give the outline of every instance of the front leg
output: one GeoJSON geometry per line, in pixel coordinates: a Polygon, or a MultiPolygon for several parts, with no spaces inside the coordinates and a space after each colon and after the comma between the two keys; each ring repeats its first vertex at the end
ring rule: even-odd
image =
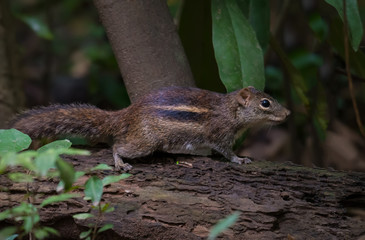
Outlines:
{"type": "Polygon", "coordinates": [[[212,148],[216,151],[222,154],[224,157],[232,162],[240,164],[248,164],[252,162],[252,161],[250,158],[246,157],[243,158],[239,157],[231,150],[233,148],[230,146],[226,146],[228,147],[218,147],[212,148]]]}
{"type": "Polygon", "coordinates": [[[124,163],[122,159],[117,152],[113,150],[113,156],[115,163],[115,170],[117,171],[121,171],[122,169],[125,173],[126,172],[132,169],[132,166],[128,163],[124,163]]]}
{"type": "Polygon", "coordinates": [[[152,153],[156,148],[156,146],[150,143],[146,142],[142,142],[142,139],[139,139],[139,142],[121,143],[115,143],[113,147],[113,155],[115,162],[115,170],[119,170],[123,169],[125,171],[129,170],[133,167],[129,164],[123,162],[122,158],[132,159],[146,156],[152,153]]]}

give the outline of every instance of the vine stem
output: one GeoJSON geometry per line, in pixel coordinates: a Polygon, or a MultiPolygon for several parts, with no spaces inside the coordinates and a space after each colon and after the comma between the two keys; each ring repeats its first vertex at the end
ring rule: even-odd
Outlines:
{"type": "Polygon", "coordinates": [[[365,137],[365,130],[362,123],[359,112],[355,96],[353,88],[353,84],[352,77],[350,69],[349,53],[349,49],[348,26],[347,16],[346,7],[346,0],[343,0],[343,4],[344,24],[344,44],[345,56],[346,70],[349,87],[349,90],[354,110],[358,127],[363,137],[365,137]]]}

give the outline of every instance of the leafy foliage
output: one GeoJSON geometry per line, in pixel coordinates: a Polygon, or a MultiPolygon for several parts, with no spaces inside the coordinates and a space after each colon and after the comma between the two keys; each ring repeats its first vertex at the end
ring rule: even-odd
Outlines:
{"type": "Polygon", "coordinates": [[[30,137],[15,129],[5,130],[0,129],[0,156],[8,152],[18,152],[28,148],[31,143],[31,141],[30,137]]]}
{"type": "MultiPolygon", "coordinates": [[[[0,221],[6,219],[13,219],[21,224],[20,227],[10,227],[0,230],[0,238],[14,239],[16,237],[21,238],[28,234],[32,234],[37,239],[42,239],[49,238],[50,235],[60,235],[54,228],[41,226],[40,221],[39,210],[48,205],[66,201],[73,198],[80,197],[79,194],[69,193],[73,188],[72,186],[79,177],[83,176],[87,172],[75,172],[73,166],[60,158],[60,154],[73,154],[86,155],[90,153],[84,150],[72,149],[70,141],[66,140],[55,141],[40,148],[36,151],[30,150],[16,153],[26,149],[30,144],[30,137],[14,129],[9,130],[0,130],[0,144],[1,148],[0,163],[0,173],[6,174],[9,179],[14,182],[31,182],[38,178],[51,177],[60,177],[60,183],[58,187],[58,191],[63,190],[67,192],[48,197],[38,206],[32,204],[28,202],[21,202],[20,205],[4,211],[0,213],[0,221]],[[26,172],[6,172],[6,168],[20,165],[26,172]],[[21,233],[19,235],[14,233],[21,233]]],[[[100,233],[114,227],[110,224],[100,225],[102,214],[113,211],[115,209],[107,203],[101,204],[100,202],[103,192],[103,186],[127,178],[131,174],[122,174],[115,176],[108,176],[101,180],[95,176],[90,177],[85,184],[85,197],[92,201],[92,207],[98,209],[99,213],[97,217],[90,213],[75,214],[74,218],[80,220],[84,220],[88,218],[97,218],[98,221],[87,231],[82,233],[80,237],[87,238],[92,236],[94,238],[100,233]]],[[[87,171],[91,173],[102,170],[110,170],[111,168],[103,163],[87,171]]],[[[25,195],[29,197],[36,194],[29,192],[25,195]]]]}
{"type": "Polygon", "coordinates": [[[359,48],[359,46],[363,36],[363,28],[356,0],[325,0],[328,4],[332,5],[337,11],[342,21],[344,21],[343,16],[344,18],[344,14],[343,3],[347,4],[346,5],[346,13],[348,17],[348,24],[350,31],[350,35],[352,47],[356,52],[359,48]]]}
{"type": "Polygon", "coordinates": [[[228,92],[251,85],[262,90],[264,87],[264,73],[263,56],[261,48],[258,42],[254,31],[235,0],[231,1],[213,0],[212,5],[213,33],[213,41],[214,49],[221,79],[226,87],[228,92]]]}

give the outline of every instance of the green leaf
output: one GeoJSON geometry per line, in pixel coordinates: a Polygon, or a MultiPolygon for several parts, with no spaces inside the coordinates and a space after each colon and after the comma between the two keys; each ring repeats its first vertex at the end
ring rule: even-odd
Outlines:
{"type": "Polygon", "coordinates": [[[17,162],[17,154],[14,152],[6,152],[0,159],[0,174],[4,172],[8,166],[15,166],[17,162]]]}
{"type": "Polygon", "coordinates": [[[53,150],[49,150],[45,152],[41,152],[34,160],[36,168],[38,174],[43,177],[46,176],[49,170],[56,167],[56,160],[60,158],[59,157],[57,153],[53,150]]]}
{"type": "Polygon", "coordinates": [[[37,151],[41,153],[51,149],[55,150],[56,149],[68,149],[70,148],[72,144],[69,140],[65,139],[66,140],[58,140],[45,145],[38,149],[37,151]]]}
{"type": "MultiPolygon", "coordinates": [[[[363,28],[360,16],[358,7],[357,0],[344,0],[346,4],[346,10],[347,18],[349,33],[351,41],[351,44],[354,51],[357,51],[361,42],[363,35],[363,28]]],[[[339,15],[343,22],[344,22],[344,17],[343,0],[325,0],[325,1],[336,9],[339,15]]]]}
{"type": "Polygon", "coordinates": [[[92,229],[87,230],[89,231],[80,232],[82,233],[79,235],[80,239],[84,239],[88,237],[91,233],[92,229]]]}
{"type": "Polygon", "coordinates": [[[81,177],[85,175],[85,172],[81,171],[76,171],[75,176],[75,181],[79,179],[81,177]]]}
{"type": "Polygon", "coordinates": [[[64,194],[57,195],[49,197],[44,200],[43,201],[40,206],[41,208],[47,205],[52,204],[57,202],[61,202],[69,199],[79,197],[79,195],[75,194],[64,193],[64,194]]]}
{"type": "Polygon", "coordinates": [[[75,180],[75,171],[72,165],[73,164],[68,163],[65,161],[59,158],[58,160],[57,158],[56,165],[57,168],[60,172],[60,177],[64,184],[64,186],[66,191],[70,189],[75,180]]]}
{"type": "Polygon", "coordinates": [[[102,181],[103,185],[104,186],[105,186],[112,183],[120,181],[120,180],[128,178],[132,174],[124,173],[120,175],[110,176],[104,177],[102,181]]]}
{"type": "Polygon", "coordinates": [[[108,213],[112,212],[116,209],[113,207],[109,207],[104,211],[102,212],[108,213]]]}
{"type": "Polygon", "coordinates": [[[11,215],[11,211],[8,209],[0,213],[0,221],[4,220],[5,219],[9,218],[13,215],[11,215]]]}
{"type": "Polygon", "coordinates": [[[47,40],[52,40],[54,37],[46,23],[40,18],[36,16],[31,16],[17,15],[17,17],[27,24],[38,36],[47,40]]]}
{"type": "Polygon", "coordinates": [[[258,41],[260,44],[261,48],[265,50],[266,49],[269,42],[270,36],[270,1],[268,0],[252,0],[250,1],[249,12],[249,20],[254,30],[255,30],[258,41]]]}
{"type": "Polygon", "coordinates": [[[221,0],[212,0],[213,44],[214,50],[219,70],[220,77],[228,92],[232,91],[251,85],[258,89],[263,90],[265,82],[264,75],[264,67],[262,50],[258,42],[254,31],[238,6],[236,0],[227,1],[221,0]]]}
{"type": "Polygon", "coordinates": [[[18,236],[18,234],[14,234],[17,232],[17,227],[13,227],[14,226],[10,227],[6,227],[1,229],[0,232],[0,239],[11,240],[13,240],[17,238],[18,236]]]}
{"type": "Polygon", "coordinates": [[[40,218],[39,215],[37,215],[31,216],[33,215],[24,217],[23,222],[24,220],[23,225],[24,231],[27,233],[31,232],[31,231],[35,225],[39,222],[40,218]]]}
{"type": "Polygon", "coordinates": [[[96,166],[92,168],[91,167],[91,171],[102,170],[112,170],[112,167],[108,166],[110,165],[104,164],[100,164],[96,166]]]}
{"type": "Polygon", "coordinates": [[[15,182],[25,182],[23,183],[27,182],[30,183],[28,182],[33,182],[33,176],[32,176],[28,174],[19,172],[14,172],[16,173],[9,173],[8,176],[9,179],[15,182]]]}
{"type": "Polygon", "coordinates": [[[82,155],[87,156],[85,155],[90,155],[90,152],[86,150],[84,150],[71,148],[69,149],[61,149],[57,152],[60,154],[75,155],[82,155]]]}
{"type": "Polygon", "coordinates": [[[27,135],[15,129],[9,129],[3,130],[5,129],[0,129],[0,156],[1,156],[7,152],[18,152],[28,148],[30,146],[31,142],[31,138],[27,135]]]}
{"type": "Polygon", "coordinates": [[[49,233],[43,228],[37,228],[39,229],[35,229],[33,230],[35,237],[35,239],[44,239],[48,237],[49,235],[49,233]]]}
{"type": "Polygon", "coordinates": [[[99,229],[98,229],[97,233],[101,233],[102,232],[113,228],[113,224],[107,224],[105,225],[99,229]]]}
{"type": "Polygon", "coordinates": [[[53,235],[60,236],[59,232],[55,229],[50,227],[43,227],[44,230],[53,235]]]}
{"type": "Polygon", "coordinates": [[[230,227],[235,224],[238,219],[240,215],[240,212],[237,211],[232,214],[228,216],[224,219],[219,221],[210,231],[208,238],[208,240],[212,240],[214,239],[221,233],[230,227]]]}
{"type": "MultiPolygon", "coordinates": [[[[16,234],[14,234],[10,236],[5,239],[6,240],[14,240],[20,235],[16,234]]],[[[14,227],[9,227],[8,226],[7,231],[11,232],[10,231],[14,233],[16,232],[16,228],[14,227]]],[[[4,229],[2,231],[1,229],[0,236],[0,240],[2,237],[2,233],[4,229]]]]}
{"type": "Polygon", "coordinates": [[[93,214],[87,213],[79,213],[81,214],[77,214],[73,215],[73,218],[80,220],[82,220],[90,218],[95,217],[93,214]]]}
{"type": "Polygon", "coordinates": [[[94,176],[90,178],[89,178],[85,185],[85,191],[84,189],[85,196],[90,198],[92,202],[93,205],[96,206],[98,205],[101,199],[101,197],[103,193],[103,184],[101,180],[98,177],[94,176]]]}
{"type": "Polygon", "coordinates": [[[37,171],[35,164],[35,163],[33,160],[33,158],[37,156],[38,154],[36,151],[32,150],[28,150],[20,153],[17,153],[16,157],[16,161],[12,160],[12,163],[9,165],[18,165],[23,167],[34,172],[37,171]]]}

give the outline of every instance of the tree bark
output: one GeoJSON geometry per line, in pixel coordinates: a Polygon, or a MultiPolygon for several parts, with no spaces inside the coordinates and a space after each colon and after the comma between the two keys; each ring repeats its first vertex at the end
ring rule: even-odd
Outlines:
{"type": "Polygon", "coordinates": [[[186,57],[174,24],[167,7],[166,1],[162,0],[137,1],[121,0],[117,1],[113,0],[93,0],[96,6],[115,55],[125,84],[130,98],[132,102],[151,91],[168,86],[194,86],[194,80],[186,57]]]}
{"type": "Polygon", "coordinates": [[[21,79],[18,67],[17,66],[16,47],[15,46],[15,34],[10,24],[15,21],[10,14],[9,0],[0,0],[0,128],[5,128],[8,120],[16,113],[19,108],[23,106],[24,96],[21,85],[21,79]]]}
{"type": "MultiPolygon", "coordinates": [[[[308,168],[289,163],[281,164],[257,160],[250,165],[241,165],[200,157],[163,155],[163,157],[152,157],[129,163],[134,166],[131,177],[104,188],[103,201],[115,206],[115,211],[107,214],[102,223],[113,223],[115,228],[102,233],[98,239],[206,239],[209,231],[213,225],[234,211],[242,212],[237,223],[221,235],[223,239],[357,239],[364,234],[365,216],[364,212],[365,200],[365,173],[360,173],[308,168]]],[[[86,231],[89,221],[74,220],[71,215],[88,211],[90,204],[80,198],[47,206],[41,212],[42,223],[58,229],[61,234],[60,239],[77,239],[81,231],[86,231]]],[[[27,185],[20,183],[13,184],[2,175],[0,179],[3,188],[8,188],[8,192],[0,192],[0,212],[12,206],[25,197],[27,185]]],[[[67,157],[67,160],[73,163],[77,170],[86,169],[100,163],[113,164],[112,154],[110,150],[94,148],[92,156],[67,157]]],[[[45,180],[30,185],[28,189],[38,192],[33,198],[36,204],[55,192],[57,181],[45,180]]],[[[115,174],[115,172],[99,172],[98,177],[115,174]]],[[[0,228],[13,223],[2,221],[0,228]]],[[[84,175],[78,185],[82,184],[87,179],[84,175]]],[[[82,195],[82,188],[77,190],[82,195]]]]}

